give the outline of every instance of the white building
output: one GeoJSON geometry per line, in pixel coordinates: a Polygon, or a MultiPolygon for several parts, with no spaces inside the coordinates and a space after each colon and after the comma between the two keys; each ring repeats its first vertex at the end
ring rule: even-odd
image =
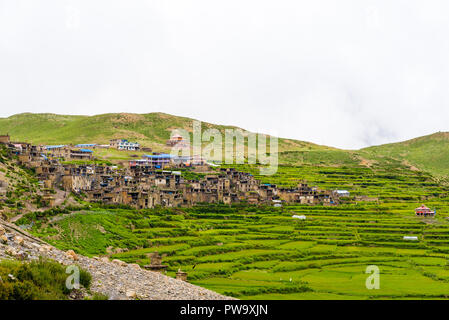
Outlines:
{"type": "Polygon", "coordinates": [[[340,197],[348,197],[350,196],[350,192],[346,190],[335,190],[334,193],[340,197]]]}
{"type": "Polygon", "coordinates": [[[275,207],[282,207],[282,201],[280,200],[272,200],[274,208],[275,207]]]}
{"type": "Polygon", "coordinates": [[[115,140],[110,140],[110,147],[120,150],[136,151],[140,149],[140,144],[136,142],[137,143],[129,142],[128,140],[124,139],[113,139],[115,140]]]}

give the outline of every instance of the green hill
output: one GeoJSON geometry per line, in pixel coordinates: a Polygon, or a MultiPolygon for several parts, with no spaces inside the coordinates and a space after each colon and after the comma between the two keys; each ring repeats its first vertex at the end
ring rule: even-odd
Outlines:
{"type": "MultiPolygon", "coordinates": [[[[81,116],[46,114],[38,114],[24,113],[5,118],[0,118],[0,134],[9,133],[14,141],[25,141],[37,144],[46,144],[109,143],[109,139],[122,138],[141,143],[142,145],[159,149],[163,148],[173,129],[184,129],[191,132],[193,119],[161,113],[137,114],[124,113],[106,114],[91,116],[81,116]]],[[[279,145],[280,151],[317,150],[326,150],[332,149],[310,143],[288,139],[279,139],[279,145]]],[[[223,133],[225,129],[232,129],[238,127],[218,125],[202,122],[202,129],[214,128],[223,133]]]]}
{"type": "MultiPolygon", "coordinates": [[[[47,144],[108,143],[111,138],[123,138],[141,143],[143,146],[150,147],[158,151],[169,151],[165,144],[173,129],[181,128],[191,132],[193,119],[161,113],[135,114],[127,113],[115,113],[90,116],[84,116],[24,113],[5,118],[0,118],[0,134],[9,133],[14,141],[25,141],[37,144],[47,144]]],[[[449,177],[449,133],[439,133],[402,142],[371,147],[355,151],[337,149],[298,140],[279,138],[280,163],[291,165],[306,165],[364,167],[378,166],[386,167],[392,163],[401,163],[410,169],[426,171],[438,177],[449,177]]],[[[214,128],[223,133],[226,128],[235,129],[235,126],[225,126],[202,122],[202,129],[214,128]]]]}
{"type": "Polygon", "coordinates": [[[426,171],[440,177],[449,177],[449,132],[440,132],[433,134],[397,143],[388,144],[366,148],[361,150],[361,154],[372,159],[391,158],[399,160],[412,166],[412,169],[426,171]]]}

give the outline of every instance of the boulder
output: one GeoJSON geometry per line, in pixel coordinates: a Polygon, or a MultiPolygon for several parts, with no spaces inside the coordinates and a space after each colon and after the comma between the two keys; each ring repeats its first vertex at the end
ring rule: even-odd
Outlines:
{"type": "Polygon", "coordinates": [[[11,247],[7,247],[5,251],[6,253],[7,254],[11,256],[15,256],[17,253],[15,249],[11,247]]]}
{"type": "Polygon", "coordinates": [[[24,241],[23,237],[19,236],[15,236],[13,240],[16,243],[21,246],[23,246],[24,242],[24,241]]]}
{"type": "Polygon", "coordinates": [[[0,238],[0,243],[5,244],[7,244],[8,240],[9,239],[5,236],[7,235],[1,235],[0,238]]]}
{"type": "Polygon", "coordinates": [[[133,264],[129,264],[129,266],[135,269],[140,269],[140,265],[139,265],[135,263],[131,263],[133,264]]]}
{"type": "Polygon", "coordinates": [[[52,250],[52,247],[49,245],[42,245],[35,243],[31,243],[31,245],[41,253],[46,253],[52,250]]]}
{"type": "Polygon", "coordinates": [[[30,247],[38,249],[42,246],[41,245],[37,243],[31,242],[30,245],[30,247]]]}
{"type": "Polygon", "coordinates": [[[114,259],[113,261],[112,259],[112,262],[120,266],[127,266],[127,263],[124,262],[118,259],[114,259]]]}
{"type": "Polygon", "coordinates": [[[74,260],[75,261],[79,260],[78,259],[78,256],[76,254],[73,250],[69,250],[65,253],[67,257],[74,260]]]}
{"type": "Polygon", "coordinates": [[[126,297],[130,299],[136,299],[137,297],[137,295],[135,291],[133,290],[127,290],[126,293],[126,297]]]}

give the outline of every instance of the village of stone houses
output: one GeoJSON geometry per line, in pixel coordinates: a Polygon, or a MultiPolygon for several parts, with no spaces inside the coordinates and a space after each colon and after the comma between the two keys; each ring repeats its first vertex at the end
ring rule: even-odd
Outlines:
{"type": "Polygon", "coordinates": [[[278,172],[270,176],[260,175],[259,164],[218,164],[201,156],[173,156],[166,149],[186,143],[181,135],[169,135],[168,129],[167,136],[160,148],[133,140],[128,136],[106,139],[48,144],[22,141],[4,131],[0,138],[0,299],[119,299],[136,300],[315,299],[424,299],[447,298],[449,294],[449,191],[445,177],[401,159],[379,155],[381,151],[361,150],[352,152],[287,141],[280,143],[278,172]],[[46,269],[54,273],[45,285],[53,287],[44,293],[38,289],[44,285],[41,278],[28,281],[24,292],[17,289],[23,282],[20,273],[46,269]],[[82,276],[71,285],[58,286],[58,281],[67,282],[67,267],[78,267],[82,276]]]}

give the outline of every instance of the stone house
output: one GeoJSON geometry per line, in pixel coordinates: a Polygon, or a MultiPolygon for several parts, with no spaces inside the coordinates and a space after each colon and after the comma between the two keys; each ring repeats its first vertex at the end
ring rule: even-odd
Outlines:
{"type": "Polygon", "coordinates": [[[9,144],[10,142],[10,138],[9,134],[5,134],[7,135],[0,135],[0,143],[5,144],[9,144]]]}
{"type": "MultiPolygon", "coordinates": [[[[82,150],[75,150],[67,146],[48,146],[44,148],[21,144],[23,159],[24,163],[31,166],[33,159],[40,162],[36,169],[36,173],[45,188],[50,189],[57,187],[69,191],[86,194],[89,201],[129,205],[140,209],[161,206],[167,207],[190,206],[199,203],[220,203],[230,204],[243,201],[252,204],[261,204],[272,205],[274,201],[305,204],[318,204],[333,205],[338,203],[338,198],[334,193],[309,186],[305,183],[299,183],[296,188],[279,188],[273,184],[262,184],[251,175],[231,168],[221,168],[217,174],[210,174],[198,179],[185,180],[180,171],[161,170],[156,167],[167,163],[175,167],[171,155],[163,154],[156,154],[148,156],[141,160],[136,160],[129,162],[129,166],[121,169],[115,166],[63,164],[56,160],[50,160],[41,157],[40,152],[45,152],[49,155],[61,158],[69,157],[73,158],[75,154],[81,151],[81,157],[84,157],[82,150]]],[[[46,198],[51,204],[51,194],[46,198]]],[[[89,157],[92,152],[86,152],[89,157]]]]}
{"type": "Polygon", "coordinates": [[[6,197],[7,192],[8,188],[8,182],[5,180],[0,180],[0,197],[6,197]]]}

